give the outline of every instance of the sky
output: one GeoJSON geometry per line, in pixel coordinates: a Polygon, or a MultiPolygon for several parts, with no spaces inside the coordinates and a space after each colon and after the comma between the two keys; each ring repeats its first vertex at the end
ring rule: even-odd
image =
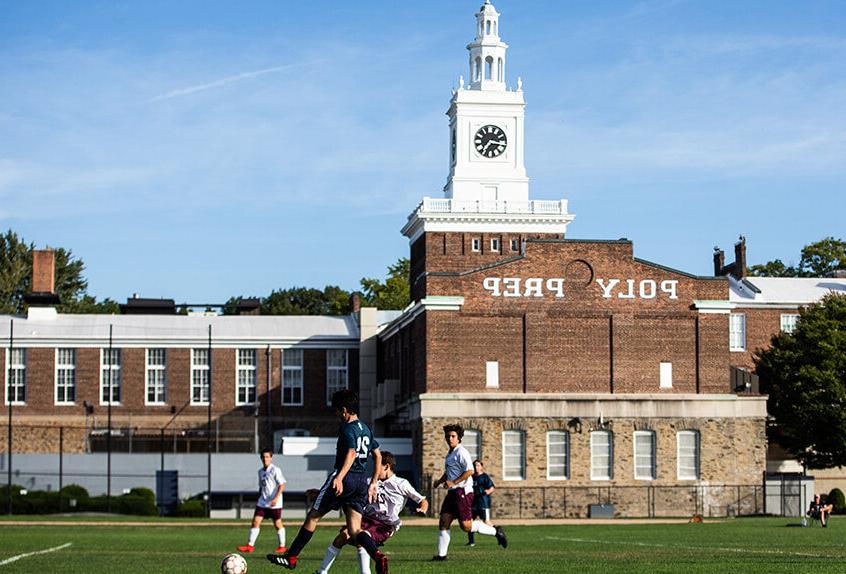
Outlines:
{"type": "MultiPolygon", "coordinates": [[[[85,262],[90,294],[122,301],[131,296],[175,298],[179,303],[220,303],[232,296],[265,296],[275,289],[299,286],[358,288],[361,277],[383,277],[389,264],[408,254],[408,243],[399,230],[423,196],[441,197],[449,162],[448,104],[460,74],[468,77],[466,44],[473,39],[480,0],[381,1],[277,0],[238,2],[209,1],[0,0],[0,224],[39,246],[65,247],[85,262]]],[[[730,262],[738,235],[746,235],[750,265],[777,258],[796,263],[802,246],[827,236],[846,237],[846,3],[840,1],[619,1],[497,0],[501,36],[509,45],[506,73],[512,87],[521,76],[526,100],[526,164],[532,199],[567,199],[576,219],[568,228],[569,239],[632,239],[636,256],[695,274],[711,275],[713,246],[722,246],[730,262]]]]}

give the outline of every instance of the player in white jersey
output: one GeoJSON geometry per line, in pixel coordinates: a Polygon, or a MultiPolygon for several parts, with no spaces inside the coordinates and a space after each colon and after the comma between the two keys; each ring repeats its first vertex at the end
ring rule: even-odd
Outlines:
{"type": "Polygon", "coordinates": [[[434,483],[433,489],[443,484],[448,491],[440,510],[438,545],[438,553],[432,558],[433,562],[446,560],[450,539],[450,528],[453,521],[457,518],[463,531],[495,536],[498,542],[503,548],[507,548],[507,539],[502,527],[489,525],[480,520],[473,520],[472,511],[474,497],[472,475],[474,471],[473,460],[466,448],[460,444],[464,433],[463,427],[457,423],[443,426],[444,437],[449,449],[445,459],[445,470],[441,477],[434,483]]]}
{"type": "Polygon", "coordinates": [[[263,518],[268,517],[272,519],[278,535],[278,546],[275,552],[285,552],[285,530],[282,520],[283,499],[282,494],[284,490],[286,481],[279,467],[272,464],[273,452],[269,449],[264,449],[261,453],[262,466],[258,471],[259,497],[249,533],[248,543],[243,546],[238,546],[236,550],[249,553],[254,551],[254,546],[260,532],[260,528],[263,518]]]}
{"type": "MultiPolygon", "coordinates": [[[[387,451],[382,453],[381,467],[377,485],[377,500],[365,508],[361,525],[362,531],[367,533],[378,546],[382,545],[399,530],[401,524],[400,513],[409,499],[418,504],[416,512],[425,514],[428,509],[428,501],[405,479],[394,474],[396,463],[394,455],[387,451]]],[[[344,545],[354,543],[350,541],[346,527],[342,527],[337,537],[328,547],[320,568],[314,574],[327,574],[332,564],[344,545]]],[[[370,574],[370,556],[364,548],[359,545],[358,550],[360,574],[370,574]]]]}

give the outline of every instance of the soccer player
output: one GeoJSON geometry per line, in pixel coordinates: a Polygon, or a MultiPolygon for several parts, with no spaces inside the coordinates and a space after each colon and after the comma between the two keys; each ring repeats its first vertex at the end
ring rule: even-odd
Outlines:
{"type": "MultiPolygon", "coordinates": [[[[486,524],[491,525],[490,516],[491,507],[490,500],[490,496],[494,489],[495,485],[489,475],[485,473],[483,461],[477,459],[473,463],[474,467],[473,482],[473,492],[474,494],[472,515],[474,519],[479,518],[486,524]]],[[[468,541],[467,546],[475,546],[474,532],[468,532],[468,541]]]]}
{"type": "Polygon", "coordinates": [[[350,390],[340,390],[332,396],[332,407],[342,421],[337,442],[334,469],[327,478],[314,501],[296,537],[286,552],[268,554],[267,559],[272,563],[292,570],[296,567],[298,556],[311,539],[321,518],[331,510],[343,509],[350,537],[363,546],[376,562],[377,574],[388,574],[388,558],[381,553],[368,535],[361,532],[361,515],[367,503],[376,501],[377,481],[381,468],[381,455],[378,444],[368,426],[357,418],[358,396],[350,390]],[[374,460],[374,468],[369,486],[366,474],[367,459],[370,455],[374,460]]]}
{"type": "Polygon", "coordinates": [[[249,553],[254,552],[254,546],[260,532],[260,528],[263,518],[267,517],[272,519],[278,535],[278,546],[275,552],[285,552],[285,530],[282,520],[283,501],[282,496],[286,482],[281,470],[272,463],[272,449],[262,449],[261,454],[262,467],[258,471],[259,497],[253,518],[247,544],[243,546],[238,546],[237,551],[249,553]]]}
{"type": "MultiPolygon", "coordinates": [[[[370,537],[377,546],[381,546],[400,529],[401,523],[400,514],[409,498],[418,504],[416,512],[425,514],[428,509],[428,500],[422,495],[405,479],[395,475],[396,459],[392,453],[385,451],[382,455],[382,460],[377,489],[377,501],[365,508],[361,523],[361,531],[370,537]]],[[[356,544],[350,538],[346,527],[342,527],[338,535],[328,547],[320,567],[314,574],[327,574],[331,566],[345,544],[356,544]]],[[[358,550],[360,574],[370,574],[370,556],[364,548],[359,545],[358,550]]]]}
{"type": "Polygon", "coordinates": [[[444,437],[449,449],[445,459],[445,471],[432,487],[436,488],[442,484],[449,490],[440,509],[438,548],[438,553],[431,560],[436,561],[446,561],[450,539],[450,528],[453,520],[458,519],[461,528],[466,532],[475,532],[496,537],[497,541],[503,548],[507,548],[507,539],[504,531],[501,527],[489,525],[479,520],[474,521],[472,516],[473,494],[473,485],[471,477],[473,473],[473,463],[468,451],[460,444],[464,433],[463,427],[457,423],[443,426],[444,437]]]}

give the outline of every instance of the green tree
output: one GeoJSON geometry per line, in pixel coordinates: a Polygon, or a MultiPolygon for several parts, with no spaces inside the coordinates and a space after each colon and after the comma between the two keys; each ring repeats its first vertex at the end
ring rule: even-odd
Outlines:
{"type": "Polygon", "coordinates": [[[76,314],[120,314],[120,305],[115,301],[109,298],[99,301],[93,296],[86,294],[78,299],[67,303],[63,303],[58,306],[58,310],[63,313],[76,314]]]}
{"type": "Polygon", "coordinates": [[[768,410],[776,425],[776,441],[809,468],[823,468],[846,465],[846,295],[832,294],[802,310],[794,333],[779,333],[772,338],[770,348],[757,352],[755,361],[763,392],[769,395],[768,410]]]}
{"type": "Polygon", "coordinates": [[[777,259],[766,263],[750,266],[748,272],[749,275],[755,277],[795,277],[799,276],[798,270],[792,266],[787,266],[779,259],[777,259]]]}
{"type": "Polygon", "coordinates": [[[787,266],[779,259],[749,267],[748,272],[750,276],[765,277],[823,277],[834,271],[841,270],[846,270],[846,241],[828,237],[807,245],[802,249],[799,264],[795,266],[787,266]]]}
{"type": "Polygon", "coordinates": [[[363,298],[366,304],[382,309],[402,310],[410,303],[410,259],[401,257],[395,264],[389,266],[387,278],[383,283],[380,279],[362,278],[360,282],[363,290],[363,298]]]}

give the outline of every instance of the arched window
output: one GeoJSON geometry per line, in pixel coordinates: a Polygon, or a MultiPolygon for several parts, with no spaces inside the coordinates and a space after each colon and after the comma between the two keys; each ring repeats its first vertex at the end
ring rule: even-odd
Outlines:
{"type": "Polygon", "coordinates": [[[475,61],[475,71],[474,75],[475,81],[479,81],[483,78],[481,78],[482,69],[482,64],[481,57],[477,57],[475,61]]]}
{"type": "Polygon", "coordinates": [[[486,22],[486,34],[489,35],[491,34],[491,22],[492,21],[488,20],[486,22]]]}
{"type": "Polygon", "coordinates": [[[493,79],[492,69],[493,67],[493,58],[490,56],[488,56],[485,61],[485,74],[484,79],[493,79]]]}
{"type": "Polygon", "coordinates": [[[503,59],[499,57],[498,61],[497,80],[500,82],[504,81],[503,80],[503,59]]]}
{"type": "Polygon", "coordinates": [[[497,29],[497,23],[495,20],[493,26],[493,31],[494,35],[496,35],[498,34],[497,29]]]}

